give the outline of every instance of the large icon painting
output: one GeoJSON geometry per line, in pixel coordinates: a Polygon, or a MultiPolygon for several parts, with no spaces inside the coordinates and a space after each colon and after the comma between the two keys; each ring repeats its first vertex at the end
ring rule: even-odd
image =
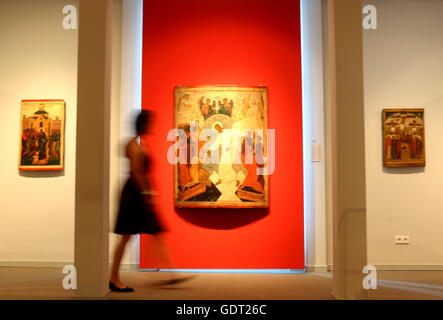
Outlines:
{"type": "Polygon", "coordinates": [[[28,170],[32,171],[37,170],[63,170],[64,144],[65,106],[64,100],[22,100],[21,107],[21,127],[20,131],[21,135],[20,141],[19,170],[28,170]]]}
{"type": "Polygon", "coordinates": [[[383,117],[384,163],[386,167],[425,167],[425,136],[424,109],[383,109],[383,117]]]}
{"type": "MultiPolygon", "coordinates": [[[[269,190],[268,175],[259,172],[266,167],[269,160],[268,151],[267,112],[268,104],[266,87],[214,86],[182,86],[175,88],[175,128],[179,129],[182,139],[176,151],[175,180],[175,205],[179,207],[244,208],[268,208],[269,198],[269,190]]],[[[176,133],[176,141],[180,135],[176,133]]]]}

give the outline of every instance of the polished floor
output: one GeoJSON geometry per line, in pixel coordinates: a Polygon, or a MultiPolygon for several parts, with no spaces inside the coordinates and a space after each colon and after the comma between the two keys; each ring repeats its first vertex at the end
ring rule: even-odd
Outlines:
{"type": "MultiPolygon", "coordinates": [[[[196,299],[211,300],[228,299],[271,300],[276,299],[280,300],[333,299],[331,294],[332,282],[331,273],[279,274],[238,274],[216,273],[183,274],[182,276],[192,276],[191,280],[172,286],[159,286],[160,281],[168,278],[169,274],[162,272],[150,272],[122,271],[122,279],[136,290],[132,293],[119,293],[111,292],[107,295],[106,299],[137,299],[160,300],[192,300],[196,299]]],[[[64,290],[62,286],[63,274],[61,268],[13,267],[0,267],[0,299],[72,299],[74,295],[73,290],[64,290]]],[[[368,291],[368,299],[443,299],[443,271],[379,271],[378,276],[378,289],[368,291]]]]}

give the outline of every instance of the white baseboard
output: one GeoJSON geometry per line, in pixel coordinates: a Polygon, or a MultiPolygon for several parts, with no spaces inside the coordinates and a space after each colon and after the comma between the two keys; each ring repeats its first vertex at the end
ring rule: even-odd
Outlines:
{"type": "Polygon", "coordinates": [[[50,267],[54,268],[58,267],[62,268],[67,265],[73,265],[75,261],[0,261],[0,267],[50,267]]]}
{"type": "Polygon", "coordinates": [[[310,265],[312,266],[307,265],[306,268],[306,272],[322,272],[324,273],[329,271],[327,265],[310,265]]]}
{"type": "MultiPolygon", "coordinates": [[[[382,271],[443,271],[443,264],[380,264],[368,263],[368,265],[372,265],[376,267],[377,270],[382,271]]],[[[327,269],[328,272],[333,271],[333,266],[332,264],[328,264],[327,269]]]]}
{"type": "MultiPolygon", "coordinates": [[[[39,267],[58,268],[62,268],[67,265],[74,265],[74,261],[0,261],[0,267],[39,267]]],[[[138,270],[138,263],[123,262],[121,265],[121,270],[138,270]]],[[[110,262],[111,267],[112,262],[110,262]]]]}
{"type": "Polygon", "coordinates": [[[139,269],[139,264],[137,263],[122,263],[120,268],[122,269],[120,270],[125,270],[138,271],[139,269]]]}
{"type": "Polygon", "coordinates": [[[376,267],[377,271],[443,271],[443,265],[441,264],[371,264],[376,267]]]}

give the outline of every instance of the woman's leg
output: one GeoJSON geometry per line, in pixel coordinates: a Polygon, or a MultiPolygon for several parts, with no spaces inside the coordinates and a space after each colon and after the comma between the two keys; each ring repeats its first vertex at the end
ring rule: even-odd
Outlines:
{"type": "Polygon", "coordinates": [[[161,234],[156,234],[152,239],[151,246],[152,250],[158,257],[162,263],[164,265],[162,265],[164,269],[173,269],[174,267],[173,259],[168,246],[167,246],[163,235],[161,234]]]}
{"type": "Polygon", "coordinates": [[[128,234],[123,234],[120,241],[116,247],[114,253],[114,258],[110,277],[110,281],[114,283],[117,287],[123,288],[126,286],[120,281],[119,274],[119,270],[121,262],[122,259],[125,251],[126,246],[129,241],[132,235],[128,234]]]}
{"type": "MultiPolygon", "coordinates": [[[[155,253],[160,260],[162,264],[162,269],[170,269],[168,270],[174,269],[175,265],[169,248],[167,245],[163,234],[158,234],[153,237],[151,244],[151,248],[153,253],[155,253]]],[[[192,279],[195,276],[179,277],[177,276],[176,272],[170,271],[168,275],[169,279],[161,281],[160,284],[166,285],[170,285],[178,283],[192,279]]]]}

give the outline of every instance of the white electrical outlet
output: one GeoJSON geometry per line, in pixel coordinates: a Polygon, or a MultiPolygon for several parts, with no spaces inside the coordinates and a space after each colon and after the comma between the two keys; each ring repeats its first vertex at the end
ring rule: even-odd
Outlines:
{"type": "Polygon", "coordinates": [[[314,162],[320,162],[320,157],[321,147],[319,142],[313,141],[312,143],[311,150],[312,148],[311,155],[311,161],[314,162]]]}
{"type": "Polygon", "coordinates": [[[395,238],[395,244],[409,244],[410,242],[409,236],[405,235],[396,235],[395,238]]]}

